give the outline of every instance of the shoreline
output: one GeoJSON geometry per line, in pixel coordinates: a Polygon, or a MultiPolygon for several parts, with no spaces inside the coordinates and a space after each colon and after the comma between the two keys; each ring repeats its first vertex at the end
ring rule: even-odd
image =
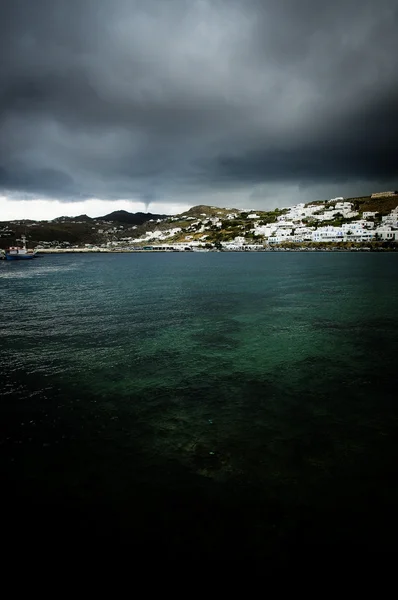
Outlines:
{"type": "Polygon", "coordinates": [[[397,252],[398,248],[378,247],[368,247],[340,248],[336,247],[332,248],[317,248],[312,246],[307,248],[297,248],[269,247],[261,249],[250,249],[232,250],[224,249],[220,250],[216,249],[196,250],[192,249],[188,250],[149,249],[117,249],[113,250],[101,249],[85,249],[81,248],[71,249],[43,249],[37,250],[37,255],[54,254],[118,254],[141,253],[206,253],[210,252],[235,253],[294,252],[302,252],[306,253],[311,252],[397,252]]]}

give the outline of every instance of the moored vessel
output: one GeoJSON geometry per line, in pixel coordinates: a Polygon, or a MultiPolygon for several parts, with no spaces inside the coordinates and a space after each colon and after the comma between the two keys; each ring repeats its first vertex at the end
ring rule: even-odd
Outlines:
{"type": "Polygon", "coordinates": [[[26,249],[26,237],[22,236],[23,247],[16,246],[12,246],[6,251],[5,256],[6,260],[27,260],[35,258],[37,256],[37,252],[30,250],[26,249]]]}

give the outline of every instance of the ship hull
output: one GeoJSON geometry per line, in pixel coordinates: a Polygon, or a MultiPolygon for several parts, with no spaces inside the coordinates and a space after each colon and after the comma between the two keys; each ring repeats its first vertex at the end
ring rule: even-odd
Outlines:
{"type": "Polygon", "coordinates": [[[6,260],[29,260],[34,258],[37,256],[34,254],[19,254],[14,255],[6,254],[6,260]]]}

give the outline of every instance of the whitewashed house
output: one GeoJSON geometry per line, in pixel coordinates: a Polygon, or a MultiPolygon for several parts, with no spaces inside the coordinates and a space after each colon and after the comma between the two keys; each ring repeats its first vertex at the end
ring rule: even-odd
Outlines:
{"type": "Polygon", "coordinates": [[[398,230],[393,230],[391,227],[382,225],[384,226],[378,227],[375,233],[377,234],[377,239],[385,241],[398,241],[398,230]]]}

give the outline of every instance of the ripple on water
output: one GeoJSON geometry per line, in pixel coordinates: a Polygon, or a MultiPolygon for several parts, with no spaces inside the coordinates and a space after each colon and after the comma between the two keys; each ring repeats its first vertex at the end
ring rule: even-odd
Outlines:
{"type": "Polygon", "coordinates": [[[219,254],[202,255],[79,257],[47,257],[32,268],[0,266],[2,309],[0,315],[2,392],[0,426],[7,471],[23,488],[24,476],[42,482],[47,495],[52,488],[72,496],[82,490],[92,502],[130,498],[147,483],[160,499],[171,488],[206,490],[211,506],[214,492],[223,508],[235,492],[238,511],[245,513],[245,531],[255,531],[267,521],[270,498],[282,509],[284,528],[299,526],[302,506],[317,514],[329,503],[328,520],[340,498],[357,508],[364,497],[396,498],[396,479],[398,416],[395,390],[398,335],[398,284],[396,256],[377,257],[378,289],[384,290],[381,300],[369,283],[369,256],[342,255],[227,255],[219,254]],[[250,498],[248,510],[241,510],[243,489],[250,498]],[[253,516],[250,503],[256,496],[261,509],[253,516]],[[344,293],[328,293],[341,288],[340,272],[344,270],[344,293]],[[325,260],[336,269],[325,269],[325,260]]]}

